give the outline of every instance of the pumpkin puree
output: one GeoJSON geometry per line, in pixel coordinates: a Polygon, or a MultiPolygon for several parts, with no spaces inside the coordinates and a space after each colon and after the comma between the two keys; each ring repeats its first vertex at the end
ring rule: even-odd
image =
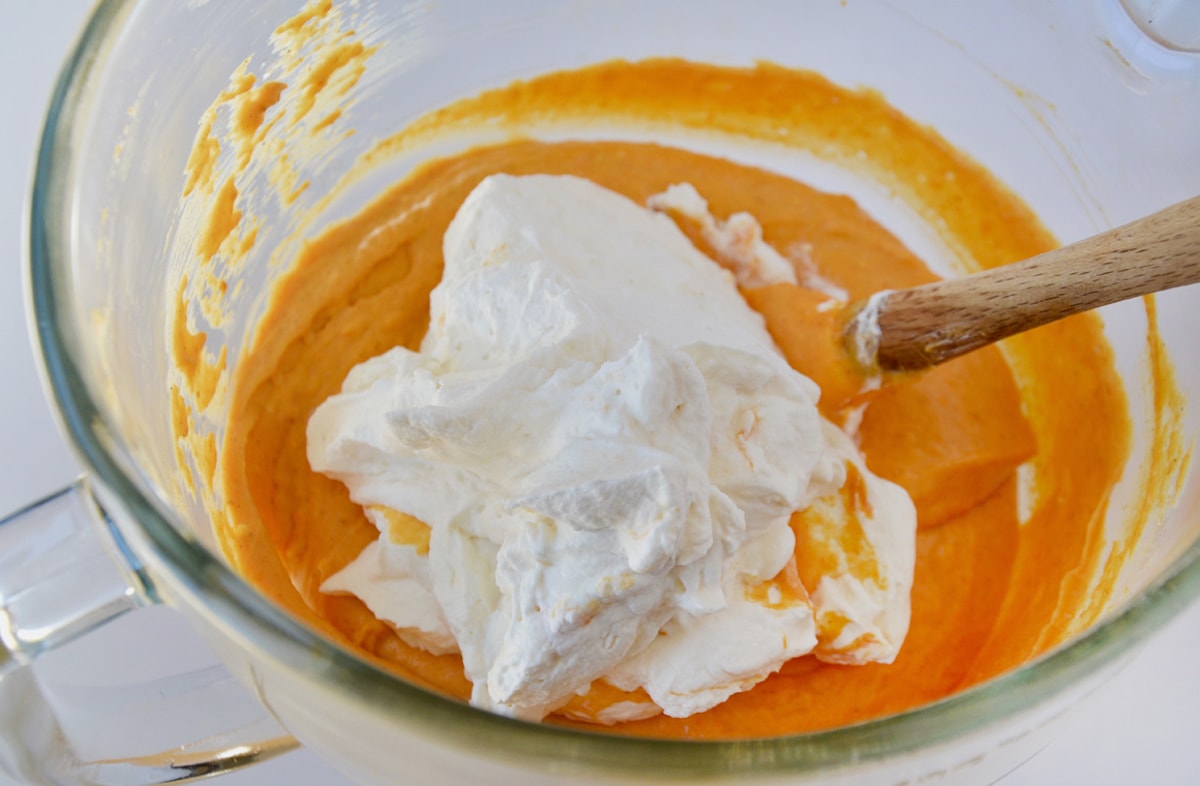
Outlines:
{"type": "MultiPolygon", "coordinates": [[[[870,468],[908,489],[918,506],[919,526],[911,631],[894,665],[836,666],[801,657],[755,688],[687,720],[660,717],[617,726],[617,733],[699,739],[763,737],[834,727],[896,712],[938,699],[1035,657],[1093,622],[1100,609],[1093,580],[1107,555],[1103,531],[1108,495],[1123,471],[1131,435],[1126,400],[1098,319],[1087,314],[1029,333],[1005,345],[1023,374],[1019,386],[1001,350],[990,347],[919,375],[888,380],[866,407],[858,432],[870,468]],[[1036,456],[1028,512],[1019,514],[1017,467],[1036,456]]],[[[691,182],[720,218],[745,210],[761,221],[766,241],[794,260],[800,257],[856,300],[882,288],[899,288],[932,281],[935,274],[848,197],[824,193],[769,171],[658,144],[624,141],[538,141],[518,138],[426,163],[359,213],[311,239],[273,291],[271,304],[232,374],[232,398],[218,468],[224,501],[216,533],[233,566],[263,592],[309,622],[388,669],[462,699],[470,693],[457,656],[434,656],[406,645],[354,597],[321,594],[319,587],[379,534],[341,484],[311,471],[306,458],[305,429],[311,411],[339,388],[352,366],[399,344],[416,349],[427,328],[429,293],[441,277],[443,232],[469,191],[488,173],[568,173],[585,177],[640,202],[674,183],[691,182]]],[[[869,91],[846,91],[814,75],[768,66],[737,70],[671,61],[606,64],[531,80],[453,105],[415,124],[419,131],[517,111],[551,115],[557,106],[591,107],[575,115],[644,117],[696,127],[710,123],[693,109],[723,95],[717,130],[754,136],[755,122],[792,127],[790,144],[824,151],[830,159],[866,149],[896,189],[937,214],[951,242],[973,264],[986,267],[1031,256],[1054,246],[1054,240],[1016,197],[930,130],[909,121],[869,91]],[[785,93],[798,108],[796,117],[773,118],[763,110],[785,93]],[[936,173],[945,186],[934,192],[921,173],[936,173]]],[[[832,337],[836,314],[815,308],[824,297],[790,284],[744,291],[791,363],[823,385],[825,414],[841,419],[854,382],[832,337]]],[[[799,573],[778,580],[810,584],[822,567],[806,563],[803,511],[795,516],[799,573]]],[[[586,714],[625,697],[600,684],[571,707],[586,714]]],[[[393,528],[393,537],[419,539],[423,524],[408,520],[393,528]]]]}

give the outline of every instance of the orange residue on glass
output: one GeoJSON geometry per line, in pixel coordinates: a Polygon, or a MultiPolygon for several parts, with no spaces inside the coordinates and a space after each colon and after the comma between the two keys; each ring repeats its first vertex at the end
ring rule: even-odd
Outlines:
{"type": "Polygon", "coordinates": [[[237,227],[243,215],[236,207],[238,191],[232,175],[224,183],[212,204],[203,230],[198,239],[196,248],[197,254],[202,260],[209,261],[216,255],[224,242],[237,227]]]}

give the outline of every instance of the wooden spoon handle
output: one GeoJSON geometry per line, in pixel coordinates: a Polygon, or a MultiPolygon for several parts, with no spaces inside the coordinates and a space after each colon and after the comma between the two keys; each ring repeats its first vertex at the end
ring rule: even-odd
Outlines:
{"type": "Polygon", "coordinates": [[[879,333],[870,335],[866,346],[875,345],[874,366],[884,370],[913,370],[935,365],[1004,338],[1074,314],[1125,299],[1200,281],[1200,196],[1123,226],[1029,259],[976,274],[882,294],[849,323],[847,344],[859,347],[859,362],[871,360],[861,352],[863,333],[875,327],[879,333]]]}

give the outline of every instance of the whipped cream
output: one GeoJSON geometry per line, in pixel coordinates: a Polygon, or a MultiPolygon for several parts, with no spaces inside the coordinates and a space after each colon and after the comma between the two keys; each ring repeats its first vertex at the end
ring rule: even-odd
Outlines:
{"type": "Polygon", "coordinates": [[[798,254],[794,264],[764,240],[761,225],[750,213],[738,212],[721,221],[711,214],[707,202],[689,182],[670,185],[663,193],[651,195],[646,206],[692,224],[720,263],[732,271],[741,288],[755,288],[780,283],[799,284],[829,296],[828,307],[846,304],[848,292],[820,275],[806,252],[798,254]]]}
{"type": "Polygon", "coordinates": [[[810,653],[838,662],[891,661],[907,631],[916,515],[905,492],[868,472],[852,443],[817,413],[818,387],[786,365],[757,314],[742,300],[730,273],[696,250],[671,220],[585,180],[571,177],[498,175],[485,179],[465,201],[444,237],[445,276],[430,298],[431,323],[419,353],[398,348],[358,365],[308,423],[308,455],[314,469],[343,482],[381,536],[321,589],[354,594],[409,643],[436,653],[460,651],[476,705],[519,717],[540,719],[603,680],[624,691],[645,690],[653,704],[631,695],[590,718],[609,723],[661,712],[681,717],[703,711],[765,679],[790,659],[810,653]],[[842,565],[806,589],[796,578],[806,563],[794,557],[793,513],[813,510],[812,549],[822,565],[842,565]],[[844,493],[850,471],[866,489],[852,497],[844,493]],[[853,540],[839,536],[840,517],[855,523],[853,540]]]}

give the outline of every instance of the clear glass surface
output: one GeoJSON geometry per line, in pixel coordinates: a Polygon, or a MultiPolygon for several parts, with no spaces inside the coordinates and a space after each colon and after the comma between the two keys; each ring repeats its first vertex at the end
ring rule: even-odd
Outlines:
{"type": "MultiPolygon", "coordinates": [[[[199,118],[245,58],[261,74],[273,68],[268,36],[301,5],[293,1],[170,4],[113,0],[99,5],[57,87],[39,154],[29,236],[33,308],[45,366],[66,429],[91,468],[100,500],[165,597],[195,620],[228,665],[300,739],[364,782],[387,782],[395,773],[437,784],[487,772],[490,782],[551,783],[568,776],[587,782],[686,779],[889,783],[938,775],[987,783],[1038,748],[1042,730],[1200,590],[1200,482],[1189,474],[1177,508],[1152,530],[1121,579],[1124,592],[1101,626],[1037,662],[933,706],[841,730],[752,742],[702,743],[642,741],[512,721],[473,710],[400,681],[321,638],[257,594],[217,557],[204,511],[170,503],[175,467],[168,394],[167,314],[194,220],[179,197],[199,118]]],[[[440,104],[525,76],[604,59],[673,55],[737,65],[763,59],[822,72],[840,84],[874,86],[907,115],[934,127],[1018,192],[1065,242],[1191,196],[1200,186],[1200,57],[1149,40],[1115,0],[1090,4],[1017,2],[988,6],[929,0],[914,3],[620,2],[359,4],[351,12],[358,36],[381,46],[343,119],[357,132],[342,145],[299,159],[310,188],[285,212],[273,205],[267,173],[251,173],[241,192],[267,221],[246,264],[247,292],[263,293],[282,268],[269,264],[269,252],[308,220],[312,228],[353,211],[416,160],[391,160],[327,207],[319,199],[372,143],[440,104]]],[[[1194,286],[1159,298],[1161,329],[1186,395],[1200,397],[1200,359],[1190,341],[1200,333],[1200,294],[1194,286]]],[[[1105,310],[1106,325],[1122,370],[1133,380],[1145,342],[1144,312],[1134,303],[1105,310]]],[[[264,304],[258,296],[246,298],[221,334],[232,367],[264,304]]],[[[1147,391],[1130,385],[1134,418],[1144,427],[1147,391]]],[[[886,208],[867,184],[847,183],[866,204],[886,208]]],[[[1184,432],[1194,441],[1199,415],[1190,402],[1184,432]]],[[[1136,491],[1128,483],[1113,497],[1119,507],[1136,491]]]]}
{"type": "Polygon", "coordinates": [[[152,593],[138,574],[136,558],[119,556],[122,544],[110,537],[107,521],[96,508],[82,480],[0,521],[0,639],[6,650],[0,653],[0,677],[33,661],[38,656],[125,612],[149,603],[152,593]]]}

